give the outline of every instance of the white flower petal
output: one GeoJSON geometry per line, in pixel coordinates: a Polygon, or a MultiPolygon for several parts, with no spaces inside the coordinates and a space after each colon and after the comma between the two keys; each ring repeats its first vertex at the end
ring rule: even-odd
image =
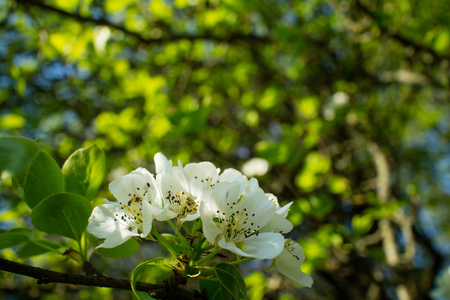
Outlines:
{"type": "Polygon", "coordinates": [[[280,254],[284,245],[284,239],[282,235],[278,233],[268,232],[260,232],[261,228],[271,220],[275,215],[275,204],[268,200],[265,196],[263,191],[257,186],[257,182],[252,181],[252,187],[248,189],[249,193],[245,195],[241,198],[240,191],[240,184],[237,182],[221,182],[217,184],[200,205],[200,211],[203,223],[203,229],[205,236],[211,244],[218,241],[220,247],[227,249],[239,255],[253,257],[261,259],[273,258],[280,254]]]}
{"type": "Polygon", "coordinates": [[[300,265],[304,262],[305,257],[302,249],[298,243],[293,243],[283,250],[279,256],[275,260],[275,264],[279,272],[289,278],[297,284],[303,287],[311,287],[313,283],[312,277],[301,271],[300,265]]]}
{"type": "Polygon", "coordinates": [[[159,174],[164,173],[166,169],[172,167],[172,161],[167,159],[162,153],[156,153],[154,157],[156,173],[159,174]]]}
{"type": "Polygon", "coordinates": [[[189,214],[184,217],[180,218],[179,219],[179,220],[181,223],[189,221],[192,221],[200,217],[200,212],[198,212],[194,214],[189,214]]]}
{"type": "Polygon", "coordinates": [[[234,242],[227,242],[224,237],[219,241],[218,245],[223,248],[228,250],[236,254],[247,257],[252,257],[258,259],[271,259],[279,255],[283,249],[284,243],[284,239],[281,234],[273,233],[265,232],[267,233],[260,233],[247,238],[243,241],[244,250],[238,248],[234,242]]]}
{"type": "Polygon", "coordinates": [[[203,228],[203,233],[205,237],[211,244],[215,244],[217,236],[219,236],[221,232],[214,221],[214,219],[216,215],[215,211],[217,211],[217,207],[213,203],[209,203],[201,202],[200,205],[200,215],[202,220],[203,228]]]}
{"type": "Polygon", "coordinates": [[[256,178],[252,178],[246,183],[245,188],[245,194],[248,194],[252,192],[256,192],[263,193],[266,197],[266,193],[265,195],[264,192],[259,186],[258,182],[256,178]]]}
{"type": "Polygon", "coordinates": [[[262,231],[267,232],[271,232],[282,233],[284,234],[290,232],[293,228],[293,224],[288,220],[284,217],[280,215],[277,213],[275,213],[269,223],[266,224],[262,229],[262,231]]]}
{"type": "Polygon", "coordinates": [[[258,259],[270,259],[276,257],[280,254],[283,249],[284,245],[284,238],[281,234],[277,233],[264,232],[257,235],[251,236],[243,241],[245,252],[249,253],[251,257],[258,259]]]}
{"type": "Polygon", "coordinates": [[[170,210],[168,205],[163,208],[157,207],[159,206],[151,205],[152,211],[158,221],[165,221],[170,220],[176,217],[177,217],[178,214],[170,210]]]}
{"type": "Polygon", "coordinates": [[[135,197],[139,197],[145,199],[149,198],[149,193],[153,195],[156,193],[155,182],[152,174],[143,168],[138,168],[130,173],[118,179],[113,181],[109,184],[109,188],[111,192],[119,202],[121,202],[123,205],[135,197]]]}
{"type": "Polygon", "coordinates": [[[214,183],[219,179],[218,170],[211,162],[204,161],[206,162],[194,163],[190,163],[183,167],[189,177],[191,178],[195,178],[199,180],[209,181],[213,181],[214,183]]]}
{"type": "Polygon", "coordinates": [[[96,247],[97,248],[113,248],[120,245],[128,240],[132,237],[138,235],[134,233],[129,231],[121,230],[119,231],[115,231],[113,232],[105,239],[103,243],[96,247]]]}
{"type": "Polygon", "coordinates": [[[282,207],[279,207],[276,211],[276,213],[280,215],[285,218],[287,217],[290,207],[293,203],[293,201],[291,201],[291,202],[282,207]]]}
{"type": "Polygon", "coordinates": [[[269,222],[273,217],[275,213],[275,204],[265,198],[264,193],[257,190],[254,190],[248,194],[243,197],[236,207],[237,211],[242,211],[245,207],[246,210],[253,218],[252,222],[256,224],[261,228],[269,222]]]}
{"type": "Polygon", "coordinates": [[[145,201],[142,204],[142,214],[143,226],[142,224],[143,230],[141,236],[143,238],[148,237],[146,236],[150,233],[152,226],[153,218],[153,214],[152,209],[149,202],[145,201]]]}
{"type": "Polygon", "coordinates": [[[88,232],[99,238],[105,238],[113,232],[119,230],[120,227],[124,228],[125,226],[115,220],[114,214],[120,212],[121,208],[121,205],[117,203],[108,203],[110,204],[105,204],[95,207],[89,219],[89,222],[87,228],[88,232]]]}
{"type": "Polygon", "coordinates": [[[226,241],[224,237],[223,237],[219,240],[218,244],[221,248],[226,249],[238,255],[240,255],[246,257],[254,257],[250,254],[245,252],[241,249],[237,247],[234,241],[228,242],[226,241]]]}
{"type": "MultiPolygon", "coordinates": [[[[181,218],[184,218],[190,215],[194,215],[199,216],[198,211],[198,201],[195,196],[192,195],[191,190],[187,176],[182,167],[174,167],[162,174],[157,174],[157,180],[160,184],[162,198],[163,202],[159,206],[155,201],[155,206],[158,206],[162,209],[167,207],[171,211],[181,218]]],[[[159,212],[155,211],[156,218],[159,220],[164,219],[168,216],[167,214],[163,217],[158,215],[163,212],[168,213],[164,210],[159,212]]]]}
{"type": "Polygon", "coordinates": [[[202,198],[203,193],[208,190],[213,188],[215,184],[219,182],[218,169],[210,162],[202,162],[198,163],[190,163],[185,166],[184,169],[190,181],[191,191],[192,195],[198,198],[202,198]]]}
{"type": "Polygon", "coordinates": [[[220,212],[225,213],[229,212],[231,208],[237,204],[240,195],[240,191],[239,184],[235,182],[230,183],[228,182],[222,182],[218,183],[209,195],[208,199],[206,200],[208,204],[210,204],[212,208],[217,208],[220,212]]]}
{"type": "Polygon", "coordinates": [[[245,176],[239,171],[235,169],[231,168],[227,168],[220,174],[219,179],[221,181],[234,182],[238,182],[243,185],[245,185],[246,184],[248,180],[246,176],[245,176]]]}

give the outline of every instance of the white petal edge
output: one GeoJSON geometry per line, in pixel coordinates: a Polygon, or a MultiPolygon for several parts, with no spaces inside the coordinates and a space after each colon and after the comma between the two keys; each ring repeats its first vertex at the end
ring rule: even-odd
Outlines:
{"type": "Polygon", "coordinates": [[[113,232],[105,239],[103,243],[96,247],[97,248],[113,248],[120,245],[130,239],[131,237],[136,236],[136,234],[130,231],[126,230],[118,230],[113,232]]]}
{"type": "Polygon", "coordinates": [[[95,207],[89,219],[89,222],[87,228],[88,232],[99,238],[105,238],[115,231],[120,229],[120,227],[125,227],[125,225],[121,226],[115,219],[114,213],[120,212],[121,205],[118,203],[109,202],[111,203],[101,205],[96,207],[95,207]]]}
{"type": "Polygon", "coordinates": [[[289,251],[284,248],[280,255],[275,259],[275,264],[279,272],[284,275],[290,279],[295,283],[300,286],[305,287],[311,287],[313,283],[312,278],[307,274],[301,271],[300,265],[303,263],[305,257],[302,249],[299,244],[295,243],[290,247],[294,247],[294,250],[289,251]],[[298,257],[297,259],[294,255],[298,257]]]}
{"type": "Polygon", "coordinates": [[[244,250],[237,247],[234,241],[226,242],[225,238],[223,237],[220,239],[218,245],[223,248],[228,250],[236,254],[247,257],[251,257],[262,260],[265,259],[271,259],[276,257],[280,254],[283,249],[284,245],[284,238],[281,234],[275,233],[271,233],[268,232],[264,233],[259,233],[258,236],[254,235],[248,238],[243,241],[244,250]]]}

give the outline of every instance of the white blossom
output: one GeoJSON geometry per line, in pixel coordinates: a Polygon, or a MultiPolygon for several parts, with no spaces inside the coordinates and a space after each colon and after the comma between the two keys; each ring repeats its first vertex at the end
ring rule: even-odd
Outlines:
{"type": "Polygon", "coordinates": [[[152,174],[143,168],[138,168],[130,173],[110,183],[109,188],[112,193],[119,202],[111,202],[106,200],[105,204],[95,207],[91,215],[87,229],[90,233],[99,238],[104,239],[104,242],[97,247],[110,248],[116,247],[134,236],[144,238],[150,233],[152,227],[153,213],[149,202],[158,197],[158,193],[155,180],[152,174]]]}
{"type": "Polygon", "coordinates": [[[278,198],[274,195],[270,193],[266,193],[265,195],[267,199],[274,203],[276,206],[276,212],[270,221],[263,227],[262,231],[275,232],[283,233],[284,234],[289,232],[293,229],[293,225],[290,221],[286,219],[290,207],[293,203],[292,201],[284,206],[282,207],[279,205],[278,198]]]}
{"type": "Polygon", "coordinates": [[[164,221],[175,218],[182,222],[197,219],[200,215],[198,210],[199,206],[197,197],[191,193],[191,187],[188,176],[179,160],[178,166],[173,166],[172,161],[167,159],[162,153],[157,153],[154,159],[157,173],[156,178],[160,191],[161,197],[152,202],[152,209],[157,220],[164,221]]]}
{"type": "Polygon", "coordinates": [[[280,233],[268,232],[260,232],[260,229],[268,223],[275,213],[276,208],[274,204],[266,198],[263,191],[258,187],[255,179],[249,181],[246,190],[242,195],[240,192],[240,186],[238,182],[221,182],[215,185],[214,189],[210,191],[207,197],[201,202],[200,211],[203,224],[203,231],[207,240],[213,244],[217,243],[220,247],[228,250],[238,255],[260,259],[268,259],[273,258],[279,255],[283,249],[284,239],[280,233]]]}
{"type": "Polygon", "coordinates": [[[304,253],[300,245],[290,239],[285,240],[285,244],[284,248],[279,256],[275,260],[275,265],[280,273],[291,279],[293,282],[302,287],[311,287],[313,283],[312,278],[307,274],[301,271],[300,265],[304,262],[305,258],[304,253]]]}
{"type": "Polygon", "coordinates": [[[200,199],[202,199],[204,194],[208,191],[214,188],[215,185],[220,182],[238,182],[240,185],[240,192],[243,192],[246,184],[248,180],[242,173],[237,170],[230,168],[224,170],[224,172],[220,173],[220,169],[215,167],[211,162],[206,161],[198,163],[190,163],[185,166],[184,169],[186,173],[189,178],[192,190],[192,193],[200,199]]]}

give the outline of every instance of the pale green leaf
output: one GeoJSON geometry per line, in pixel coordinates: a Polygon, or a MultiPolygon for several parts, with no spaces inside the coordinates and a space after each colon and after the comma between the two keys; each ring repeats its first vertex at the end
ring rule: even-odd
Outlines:
{"type": "Polygon", "coordinates": [[[79,194],[91,200],[97,192],[103,180],[105,169],[105,156],[103,151],[95,145],[86,148],[80,149],[76,151],[67,159],[62,168],[62,173],[64,177],[65,185],[65,191],[79,194]]]}

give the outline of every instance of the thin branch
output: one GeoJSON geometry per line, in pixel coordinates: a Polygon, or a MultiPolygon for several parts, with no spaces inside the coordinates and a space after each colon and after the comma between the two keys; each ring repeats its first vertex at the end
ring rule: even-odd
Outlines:
{"type": "MultiPolygon", "coordinates": [[[[30,277],[37,279],[37,284],[60,283],[89,286],[106,287],[121,289],[131,290],[130,281],[123,279],[119,279],[101,275],[80,275],[57,272],[11,261],[0,258],[0,270],[1,270],[30,277]]],[[[164,288],[164,285],[157,285],[146,283],[137,283],[136,290],[143,291],[149,291],[164,288]]]]}
{"type": "Polygon", "coordinates": [[[127,35],[131,36],[137,39],[142,43],[149,44],[180,40],[211,40],[221,42],[231,43],[241,41],[264,42],[268,42],[271,40],[266,37],[261,37],[238,33],[232,33],[225,36],[216,36],[208,34],[198,35],[191,35],[185,34],[171,35],[171,34],[157,38],[146,38],[141,33],[130,30],[120,25],[112,23],[104,18],[95,19],[95,18],[84,16],[78,13],[72,13],[35,0],[16,0],[17,4],[25,7],[30,6],[38,7],[44,10],[55,13],[68,18],[73,19],[82,23],[92,23],[98,25],[108,26],[108,27],[122,31],[127,35]]]}
{"type": "Polygon", "coordinates": [[[356,3],[356,7],[365,14],[371,18],[376,22],[382,33],[396,40],[404,46],[406,47],[411,46],[417,51],[427,52],[432,55],[434,59],[440,60],[445,59],[450,59],[450,56],[438,53],[435,50],[428,46],[420,43],[395,31],[393,31],[382,23],[376,15],[368,8],[361,3],[361,1],[357,0],[356,3]]]}
{"type": "MultiPolygon", "coordinates": [[[[378,197],[382,203],[388,203],[390,199],[390,173],[388,161],[385,155],[376,143],[369,141],[368,148],[369,153],[372,155],[377,173],[377,193],[378,197]]],[[[388,265],[395,269],[400,264],[400,255],[398,250],[394,231],[391,225],[391,222],[386,216],[379,221],[380,235],[381,233],[383,247],[388,265]]],[[[398,299],[403,300],[408,300],[413,299],[405,285],[400,283],[396,287],[396,291],[398,299]]]]}
{"type": "MultiPolygon", "coordinates": [[[[37,279],[37,284],[60,283],[77,285],[116,288],[117,289],[131,290],[130,280],[114,278],[100,274],[92,275],[80,275],[57,272],[11,261],[0,258],[0,270],[22,275],[37,279]]],[[[180,288],[174,283],[169,282],[163,285],[158,285],[147,283],[138,282],[136,285],[136,290],[148,292],[153,297],[160,299],[198,299],[194,292],[183,290],[185,289],[180,288]]]]}

